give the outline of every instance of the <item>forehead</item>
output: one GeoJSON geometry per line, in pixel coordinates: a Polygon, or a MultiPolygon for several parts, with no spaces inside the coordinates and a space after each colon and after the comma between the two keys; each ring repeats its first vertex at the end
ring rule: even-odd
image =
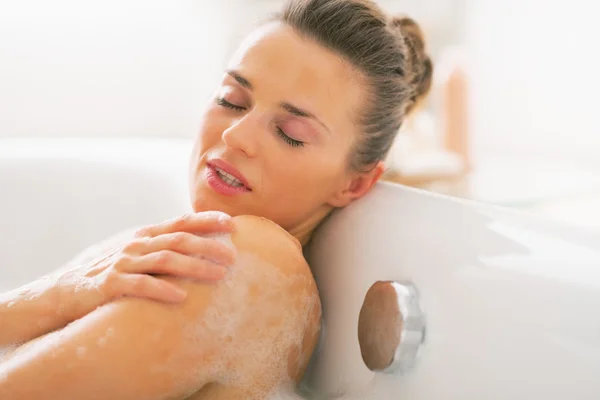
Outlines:
{"type": "Polygon", "coordinates": [[[249,35],[242,43],[230,61],[228,68],[237,71],[251,82],[258,96],[263,96],[276,102],[287,101],[301,107],[305,107],[319,116],[325,123],[338,126],[352,123],[361,101],[362,87],[359,79],[361,75],[339,56],[313,41],[299,36],[292,28],[280,23],[270,23],[259,28],[249,35]]]}

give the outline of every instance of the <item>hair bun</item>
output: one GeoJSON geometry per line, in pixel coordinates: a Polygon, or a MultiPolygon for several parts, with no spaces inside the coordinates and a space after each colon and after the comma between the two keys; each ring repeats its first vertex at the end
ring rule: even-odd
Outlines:
{"type": "Polygon", "coordinates": [[[391,25],[403,36],[410,41],[413,46],[415,51],[425,52],[425,40],[424,35],[422,30],[416,21],[409,17],[405,16],[397,16],[392,18],[391,25]]]}
{"type": "Polygon", "coordinates": [[[412,111],[420,100],[426,96],[431,86],[433,71],[433,64],[429,56],[426,52],[426,46],[424,33],[418,23],[410,17],[404,16],[396,16],[391,19],[390,24],[397,34],[402,40],[406,47],[406,61],[405,68],[408,70],[405,76],[413,91],[412,101],[407,108],[407,112],[412,111]]]}

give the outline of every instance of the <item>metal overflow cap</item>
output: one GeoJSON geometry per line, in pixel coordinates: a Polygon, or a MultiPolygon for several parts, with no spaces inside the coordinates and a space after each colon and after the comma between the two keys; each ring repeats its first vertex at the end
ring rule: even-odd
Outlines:
{"type": "Polygon", "coordinates": [[[358,337],[363,361],[370,370],[378,372],[403,372],[413,367],[419,349],[425,338],[426,323],[424,314],[420,306],[418,293],[416,288],[411,282],[379,281],[371,286],[366,295],[359,315],[358,330],[358,337]]]}

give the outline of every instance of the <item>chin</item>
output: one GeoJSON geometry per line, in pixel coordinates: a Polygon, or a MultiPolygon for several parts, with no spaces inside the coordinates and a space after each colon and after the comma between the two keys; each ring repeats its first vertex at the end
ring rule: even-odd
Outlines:
{"type": "Polygon", "coordinates": [[[238,206],[232,204],[228,204],[228,199],[215,193],[209,188],[195,188],[195,195],[191,197],[191,205],[194,212],[219,211],[227,214],[231,216],[235,216],[247,214],[245,211],[238,206]]]}
{"type": "Polygon", "coordinates": [[[206,195],[202,194],[203,195],[197,195],[192,198],[192,207],[194,212],[217,211],[221,211],[233,216],[231,213],[231,207],[229,207],[221,201],[206,195]]]}

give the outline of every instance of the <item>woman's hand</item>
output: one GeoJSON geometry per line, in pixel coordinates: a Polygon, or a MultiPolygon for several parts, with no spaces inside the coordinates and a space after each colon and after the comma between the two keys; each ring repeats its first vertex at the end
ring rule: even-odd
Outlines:
{"type": "Polygon", "coordinates": [[[167,303],[178,303],[185,299],[186,293],[176,285],[161,279],[155,275],[167,275],[202,281],[214,281],[223,278],[227,270],[235,261],[234,249],[221,241],[207,236],[231,233],[233,226],[231,218],[224,213],[212,212],[205,212],[187,215],[155,225],[139,229],[129,240],[119,244],[94,260],[61,272],[57,280],[61,292],[60,311],[71,320],[77,319],[90,312],[100,305],[123,296],[132,296],[146,298],[167,303]]]}
{"type": "Polygon", "coordinates": [[[80,262],[76,260],[64,268],[8,293],[0,293],[0,349],[9,344],[26,342],[61,327],[89,313],[98,307],[122,296],[135,296],[167,303],[178,303],[185,299],[186,293],[175,284],[161,279],[156,275],[167,275],[203,281],[215,281],[223,277],[227,268],[235,262],[234,249],[215,238],[214,235],[231,233],[233,229],[233,222],[228,215],[216,212],[204,212],[187,215],[139,230],[131,237],[119,241],[109,250],[102,249],[93,259],[80,262]]]}

